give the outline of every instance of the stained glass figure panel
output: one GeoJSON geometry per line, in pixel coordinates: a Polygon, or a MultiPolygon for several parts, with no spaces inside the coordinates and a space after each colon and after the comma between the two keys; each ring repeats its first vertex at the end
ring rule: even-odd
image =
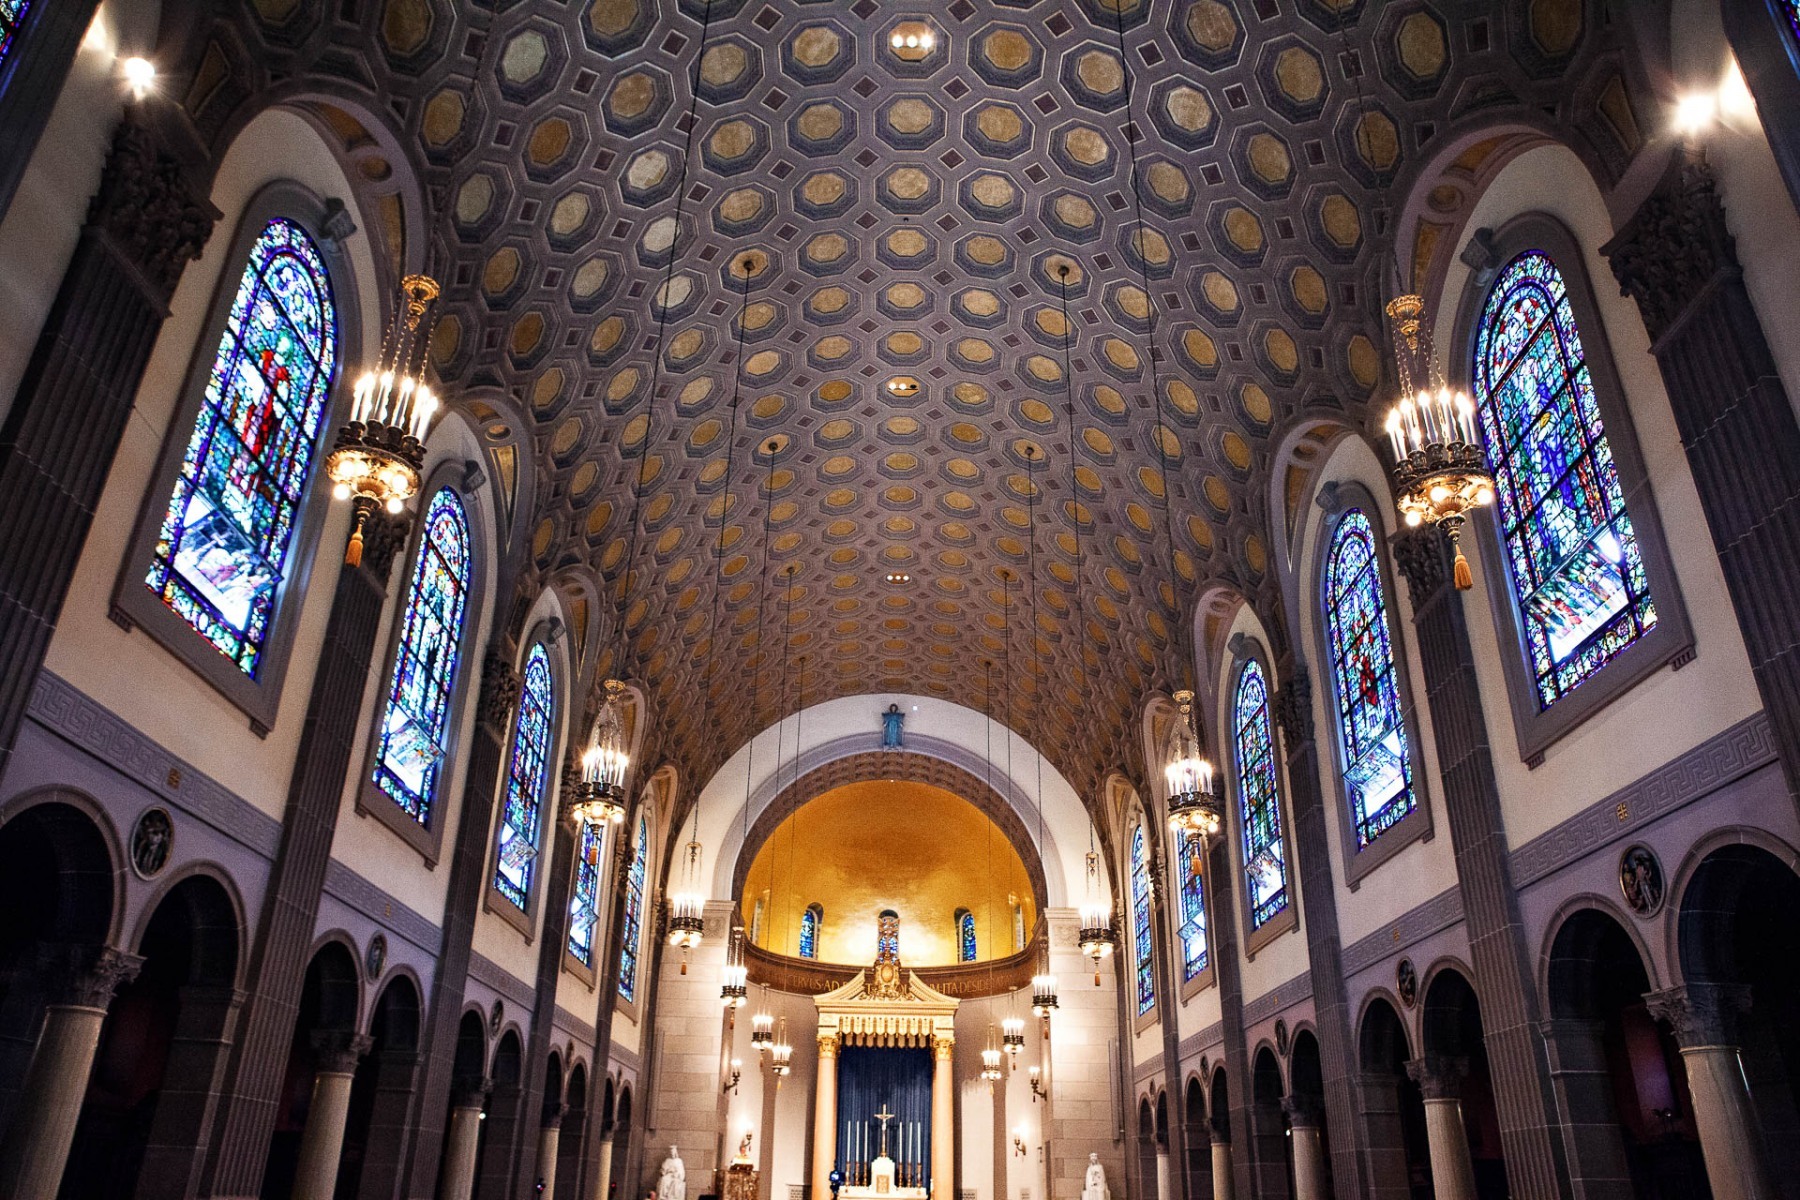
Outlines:
{"type": "MultiPolygon", "coordinates": [[[[247,676],[256,678],[283,579],[337,364],[337,320],[329,275],[316,245],[296,223],[280,218],[270,221],[252,246],[238,285],[144,581],[154,594],[247,676]]],[[[9,35],[4,15],[14,0],[0,0],[0,46],[9,35]]]]}
{"type": "Polygon", "coordinates": [[[1148,864],[1144,827],[1140,824],[1134,829],[1130,849],[1130,875],[1136,984],[1136,1010],[1139,1015],[1149,1012],[1155,1001],[1152,949],[1152,929],[1148,864]]]}
{"type": "Polygon", "coordinates": [[[373,781],[420,824],[428,824],[449,735],[449,708],[457,673],[471,567],[469,530],[462,504],[454,492],[447,488],[436,491],[426,510],[421,543],[409,585],[373,781]]]}
{"type": "Polygon", "coordinates": [[[1533,249],[1517,257],[1498,275],[1489,294],[1475,340],[1474,386],[1487,462],[1496,479],[1497,513],[1540,709],[1548,709],[1657,624],[1657,613],[1648,588],[1641,548],[1633,528],[1603,424],[1564,277],[1547,254],[1533,249]]]}
{"type": "Polygon", "coordinates": [[[1800,0],[1782,0],[1782,6],[1789,20],[1790,25],[1797,40],[1800,40],[1800,0]]]}
{"type": "Polygon", "coordinates": [[[958,909],[956,915],[956,929],[958,941],[958,962],[973,962],[977,960],[978,950],[975,918],[971,912],[965,909],[958,909]]]}
{"type": "Polygon", "coordinates": [[[1241,671],[1234,701],[1235,747],[1247,891],[1252,929],[1259,928],[1288,906],[1284,842],[1269,709],[1267,682],[1259,662],[1251,658],[1241,671]]]}
{"type": "Polygon", "coordinates": [[[801,958],[816,959],[818,952],[818,940],[821,911],[814,905],[808,907],[802,914],[799,931],[798,953],[801,958]]]}
{"type": "Polygon", "coordinates": [[[4,64],[30,5],[30,0],[0,0],[0,64],[4,64]]]}
{"type": "Polygon", "coordinates": [[[593,939],[598,917],[598,895],[601,857],[604,840],[605,826],[591,822],[583,822],[580,833],[573,891],[570,904],[569,953],[585,966],[593,967],[593,939]]]}
{"type": "Polygon", "coordinates": [[[1410,752],[1398,690],[1377,545],[1372,525],[1363,510],[1352,508],[1344,513],[1335,533],[1327,567],[1324,597],[1345,787],[1360,850],[1415,809],[1416,801],[1411,776],[1410,752]]]}
{"type": "Polygon", "coordinates": [[[1180,895],[1181,925],[1179,933],[1182,941],[1184,981],[1192,979],[1206,970],[1209,964],[1208,936],[1204,889],[1204,874],[1197,845],[1190,843],[1183,847],[1180,866],[1182,882],[1180,895]]]}
{"type": "Polygon", "coordinates": [[[539,829],[552,736],[554,703],[552,677],[548,656],[542,642],[532,645],[523,674],[519,706],[515,722],[511,758],[498,837],[494,887],[521,910],[527,909],[539,851],[539,829]]]}
{"type": "Polygon", "coordinates": [[[621,998],[628,1002],[634,1001],[639,959],[639,947],[647,866],[648,840],[646,821],[640,816],[631,861],[627,872],[622,921],[622,942],[618,991],[621,998]]]}

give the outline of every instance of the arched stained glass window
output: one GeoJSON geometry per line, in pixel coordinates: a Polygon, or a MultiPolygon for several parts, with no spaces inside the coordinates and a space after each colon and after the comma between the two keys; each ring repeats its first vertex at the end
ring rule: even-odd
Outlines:
{"type": "Polygon", "coordinates": [[[1195,850],[1190,845],[1181,856],[1182,882],[1180,896],[1181,924],[1179,932],[1182,941],[1184,981],[1192,979],[1206,970],[1209,964],[1208,934],[1204,890],[1204,875],[1195,850]]]}
{"type": "Polygon", "coordinates": [[[527,657],[514,729],[511,758],[499,831],[494,886],[520,909],[527,909],[539,850],[539,826],[551,747],[554,705],[552,676],[547,652],[542,643],[536,643],[527,657]]]}
{"type": "Polygon", "coordinates": [[[593,967],[593,937],[597,921],[601,853],[604,842],[605,825],[583,821],[580,833],[573,892],[571,897],[568,952],[585,966],[593,967]]]}
{"type": "Polygon", "coordinates": [[[471,566],[469,530],[461,501],[446,487],[435,493],[426,509],[422,538],[407,595],[373,781],[420,824],[428,824],[449,735],[449,711],[459,660],[471,566]]]}
{"type": "Polygon", "coordinates": [[[620,997],[629,1003],[635,1000],[641,926],[647,868],[648,840],[647,823],[641,816],[637,826],[636,842],[627,875],[622,918],[622,942],[618,990],[620,997]]]}
{"type": "Polygon", "coordinates": [[[1411,777],[1410,753],[1398,691],[1375,532],[1365,512],[1354,508],[1345,511],[1335,533],[1327,566],[1324,596],[1345,783],[1359,850],[1413,811],[1416,803],[1411,777]]]}
{"type": "Polygon", "coordinates": [[[1140,823],[1134,829],[1130,846],[1130,879],[1133,922],[1133,943],[1136,974],[1136,1011],[1140,1015],[1149,1011],[1155,1002],[1152,950],[1152,930],[1149,877],[1145,833],[1140,823]]]}
{"type": "MultiPolygon", "coordinates": [[[[282,583],[336,367],[338,327],[330,280],[318,248],[296,222],[280,218],[270,221],[251,248],[205,388],[201,405],[151,556],[145,586],[247,676],[256,677],[282,583]]],[[[24,10],[15,0],[0,0],[0,55],[15,26],[6,23],[24,10]]]]}
{"type": "Polygon", "coordinates": [[[1235,748],[1244,843],[1243,848],[1252,929],[1259,928],[1288,905],[1285,851],[1265,675],[1259,662],[1251,658],[1241,671],[1234,701],[1235,748]]]}
{"type": "Polygon", "coordinates": [[[1781,0],[1781,5],[1797,40],[1800,40],[1800,0],[1781,0]]]}
{"type": "Polygon", "coordinates": [[[807,959],[818,959],[818,942],[823,909],[816,903],[809,905],[804,911],[800,920],[798,951],[799,957],[807,959]]]}
{"type": "Polygon", "coordinates": [[[959,962],[973,962],[977,960],[978,950],[976,922],[972,913],[966,909],[957,909],[955,915],[955,928],[957,940],[959,962]]]}
{"type": "Polygon", "coordinates": [[[0,64],[4,63],[13,47],[13,43],[22,23],[31,0],[0,0],[0,64]]]}
{"type": "Polygon", "coordinates": [[[1498,275],[1487,300],[1476,336],[1474,386],[1487,462],[1497,481],[1497,517],[1508,556],[1512,584],[1540,709],[1549,708],[1657,624],[1657,614],[1648,589],[1642,552],[1628,512],[1563,276],[1547,254],[1533,249],[1517,257],[1498,275]]]}

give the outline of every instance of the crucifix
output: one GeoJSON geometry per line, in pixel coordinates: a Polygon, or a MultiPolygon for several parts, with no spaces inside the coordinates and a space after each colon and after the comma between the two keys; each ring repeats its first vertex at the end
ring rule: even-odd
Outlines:
{"type": "Polygon", "coordinates": [[[887,1106],[884,1104],[883,1110],[872,1115],[882,1123],[880,1157],[888,1157],[887,1141],[888,1123],[897,1115],[887,1110],[887,1106]]]}

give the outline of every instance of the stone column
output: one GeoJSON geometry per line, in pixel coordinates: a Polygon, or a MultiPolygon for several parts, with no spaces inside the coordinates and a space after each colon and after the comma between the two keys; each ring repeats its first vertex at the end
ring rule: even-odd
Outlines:
{"type": "Polygon", "coordinates": [[[1467,1070],[1467,1060],[1427,1057],[1407,1063],[1408,1074],[1420,1085],[1423,1095],[1434,1193],[1438,1200],[1475,1200],[1476,1194],[1472,1163],[1460,1101],[1461,1081],[1467,1070]]]}
{"type": "Polygon", "coordinates": [[[590,1194],[590,1200],[607,1200],[610,1185],[614,1144],[612,1136],[608,1134],[600,1139],[597,1152],[596,1169],[593,1176],[594,1182],[590,1194]]]}
{"type": "Polygon", "coordinates": [[[372,1047],[372,1039],[366,1035],[331,1031],[313,1034],[313,1042],[320,1066],[314,1078],[306,1123],[302,1134],[293,1192],[294,1200],[332,1200],[335,1191],[350,1097],[357,1063],[372,1047]]]}
{"type": "MultiPolygon", "coordinates": [[[[1790,793],[1800,796],[1800,608],[1790,601],[1800,588],[1800,427],[1765,337],[1762,317],[1750,300],[1711,171],[1704,162],[1676,155],[1655,191],[1603,250],[1624,293],[1636,300],[1650,338],[1764,707],[1771,724],[1790,793]]],[[[1766,314],[1771,321],[1789,316],[1786,312],[1766,314]]]]}
{"type": "Polygon", "coordinates": [[[545,1200],[553,1200],[556,1188],[556,1178],[561,1129],[561,1113],[547,1119],[541,1127],[537,1155],[537,1181],[541,1189],[537,1194],[545,1200]]]}
{"type": "Polygon", "coordinates": [[[1463,595],[1452,587],[1447,537],[1434,527],[1424,527],[1393,538],[1394,561],[1407,580],[1438,760],[1440,785],[1447,817],[1482,1021],[1483,1039],[1494,1082],[1494,1096],[1509,1185],[1517,1200],[1552,1200],[1570,1192],[1558,1114],[1549,1080],[1533,971],[1535,951],[1526,945],[1493,763],[1493,753],[1472,652],[1463,595]]]}
{"type": "Polygon", "coordinates": [[[837,1062],[839,1043],[837,1034],[823,1034],[818,1037],[818,1072],[815,1094],[812,1182],[812,1197],[829,1197],[831,1193],[829,1177],[835,1166],[837,1117],[837,1062]]]}
{"type": "Polygon", "coordinates": [[[474,1191],[475,1171],[482,1121],[481,1114],[486,1097],[492,1086],[491,1080],[467,1081],[457,1088],[453,1096],[440,1192],[442,1200],[471,1200],[474,1191]]]}
{"type": "Polygon", "coordinates": [[[1741,1050],[1739,1019],[1750,1003],[1748,986],[1695,983],[1648,994],[1645,998],[1652,1017],[1670,1023],[1682,1055],[1708,1177],[1715,1200],[1769,1200],[1779,1194],[1770,1171],[1762,1131],[1746,1079],[1741,1050]]]}
{"type": "Polygon", "coordinates": [[[1568,1154],[1573,1195],[1578,1199],[1633,1194],[1628,1162],[1603,1041],[1603,1021],[1566,1018],[1545,1021],[1545,1041],[1550,1054],[1550,1078],[1564,1122],[1563,1135],[1568,1154]]]}
{"type": "Polygon", "coordinates": [[[0,1195],[13,1200],[56,1200],[83,1101],[107,1008],[117,987],[135,977],[144,960],[112,948],[64,947],[54,951],[57,961],[44,967],[61,975],[61,983],[53,992],[59,999],[48,1005],[10,1126],[0,1144],[0,1195]]]}
{"type": "Polygon", "coordinates": [[[1369,1200],[1411,1200],[1409,1169],[1399,1108],[1399,1076],[1383,1072],[1364,1072],[1357,1079],[1358,1109],[1361,1117],[1369,1171],[1369,1200]]]}
{"type": "Polygon", "coordinates": [[[1215,1124],[1211,1137],[1211,1152],[1213,1188],[1212,1193],[1213,1200],[1234,1200],[1235,1192],[1234,1170],[1231,1143],[1215,1124]]]}
{"type": "Polygon", "coordinates": [[[1283,1107],[1288,1117],[1292,1152],[1295,1200],[1332,1200],[1327,1184],[1320,1111],[1317,1102],[1307,1098],[1290,1096],[1283,1100],[1283,1107]]]}
{"type": "Polygon", "coordinates": [[[953,1075],[954,1042],[952,1037],[940,1036],[934,1038],[934,1069],[932,1087],[932,1123],[930,1143],[931,1178],[931,1200],[955,1200],[954,1080],[953,1075]]]}
{"type": "Polygon", "coordinates": [[[1156,1184],[1158,1200],[1171,1200],[1170,1157],[1168,1149],[1159,1145],[1156,1154],[1156,1184]]]}

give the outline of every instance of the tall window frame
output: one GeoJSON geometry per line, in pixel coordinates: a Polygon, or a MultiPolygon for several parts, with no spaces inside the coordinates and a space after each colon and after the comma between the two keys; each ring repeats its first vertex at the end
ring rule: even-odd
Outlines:
{"type": "Polygon", "coordinates": [[[1133,824],[1128,853],[1128,873],[1132,928],[1133,989],[1134,1013],[1139,1018],[1145,1018],[1155,1009],[1157,1000],[1154,967],[1154,942],[1148,841],[1143,820],[1133,824]]]}
{"type": "Polygon", "coordinates": [[[137,521],[113,587],[110,612],[116,624],[143,632],[242,712],[255,732],[265,734],[275,725],[298,625],[318,556],[320,536],[329,518],[329,489],[318,486],[326,440],[337,416],[343,374],[361,353],[357,273],[341,245],[329,235],[327,204],[313,192],[292,181],[280,181],[257,192],[244,207],[216,280],[201,334],[197,337],[157,464],[144,491],[137,521]],[[274,221],[288,221],[305,235],[329,279],[335,313],[335,377],[307,443],[306,477],[287,511],[291,525],[282,553],[281,575],[265,618],[254,673],[247,673],[145,583],[200,419],[208,407],[208,393],[222,346],[231,337],[231,324],[253,250],[274,221]]]}
{"type": "Polygon", "coordinates": [[[649,829],[646,814],[637,815],[634,847],[627,868],[623,902],[619,917],[622,924],[619,975],[616,989],[618,1001],[624,1006],[635,1006],[641,961],[643,914],[647,881],[649,844],[649,829]]]}
{"type": "Polygon", "coordinates": [[[552,822],[544,819],[547,806],[552,803],[554,787],[553,770],[559,738],[559,678],[549,646],[541,637],[530,640],[520,675],[519,699],[511,724],[506,769],[496,811],[489,907],[520,927],[529,938],[537,895],[538,867],[552,822]]]}
{"type": "Polygon", "coordinates": [[[357,793],[357,812],[373,817],[420,853],[428,864],[435,865],[440,855],[448,788],[452,788],[466,729],[464,713],[469,692],[480,674],[475,654],[488,573],[486,513],[477,496],[467,488],[468,476],[461,463],[443,462],[430,472],[419,492],[408,553],[396,576],[399,584],[393,611],[393,625],[381,673],[375,721],[370,732],[368,757],[357,793]],[[440,765],[433,782],[435,791],[424,820],[417,819],[375,781],[382,762],[384,731],[396,671],[405,648],[409,600],[420,570],[420,557],[428,552],[426,523],[432,505],[439,493],[449,493],[459,505],[469,538],[468,571],[456,648],[456,670],[445,698],[440,765]]]}
{"type": "Polygon", "coordinates": [[[1235,801],[1232,807],[1238,830],[1235,851],[1244,891],[1243,918],[1246,954],[1251,957],[1276,937],[1297,926],[1291,832],[1286,809],[1280,753],[1273,720],[1274,675],[1259,645],[1247,636],[1242,639],[1227,677],[1229,703],[1226,711],[1228,776],[1235,801]]]}
{"type": "Polygon", "coordinates": [[[797,933],[796,956],[803,959],[818,960],[820,951],[820,939],[822,935],[823,915],[822,905],[817,902],[807,904],[801,915],[797,933]]]}
{"type": "Polygon", "coordinates": [[[1793,202],[1800,207],[1800,24],[1796,23],[1794,0],[1723,0],[1719,7],[1726,37],[1756,103],[1758,115],[1793,202]]]}
{"type": "Polygon", "coordinates": [[[958,907],[953,914],[953,933],[956,949],[956,960],[959,964],[976,962],[979,958],[979,944],[975,917],[969,909],[958,907]]]}
{"type": "Polygon", "coordinates": [[[98,9],[98,0],[31,0],[20,17],[12,45],[0,62],[0,218],[4,217],[66,81],[81,42],[98,9]]]}
{"type": "Polygon", "coordinates": [[[600,921],[601,885],[609,825],[584,821],[576,836],[576,857],[570,895],[569,925],[565,942],[565,964],[591,987],[595,982],[595,963],[600,948],[595,942],[602,929],[600,921]]]}
{"type": "Polygon", "coordinates": [[[1365,486],[1352,480],[1335,480],[1322,486],[1317,500],[1327,515],[1320,528],[1313,573],[1320,685],[1325,708],[1323,734],[1330,744],[1335,802],[1346,885],[1354,890],[1366,876],[1414,842],[1433,834],[1425,743],[1420,730],[1410,669],[1406,613],[1396,597],[1382,505],[1365,486]],[[1375,554],[1375,578],[1388,626],[1388,646],[1392,661],[1392,674],[1411,766],[1411,786],[1414,797],[1411,809],[1366,844],[1361,841],[1353,812],[1346,751],[1341,722],[1342,705],[1333,649],[1328,588],[1331,561],[1343,524],[1351,512],[1359,512],[1371,531],[1375,554]]]}
{"type": "Polygon", "coordinates": [[[1206,891],[1207,871],[1204,848],[1198,851],[1200,862],[1196,864],[1196,847],[1184,839],[1177,846],[1172,861],[1180,881],[1177,908],[1178,925],[1177,936],[1182,952],[1183,987],[1197,990],[1212,978],[1212,961],[1206,891]]]}
{"type": "Polygon", "coordinates": [[[1598,670],[1546,708],[1541,705],[1525,618],[1520,610],[1513,558],[1504,544],[1497,505],[1472,521],[1483,561],[1482,581],[1498,635],[1519,757],[1536,767],[1546,749],[1663,666],[1691,654],[1695,644],[1654,495],[1580,243],[1562,222],[1544,213],[1521,214],[1483,239],[1494,255],[1490,267],[1469,277],[1459,306],[1455,339],[1457,371],[1468,373],[1478,351],[1481,322],[1492,288],[1506,266],[1528,251],[1540,251],[1555,265],[1564,285],[1573,325],[1579,332],[1594,405],[1608,445],[1656,611],[1656,624],[1609,658],[1598,670]]]}

